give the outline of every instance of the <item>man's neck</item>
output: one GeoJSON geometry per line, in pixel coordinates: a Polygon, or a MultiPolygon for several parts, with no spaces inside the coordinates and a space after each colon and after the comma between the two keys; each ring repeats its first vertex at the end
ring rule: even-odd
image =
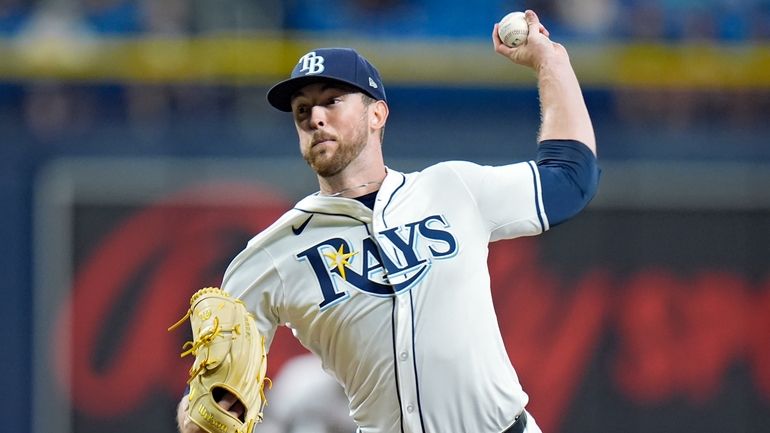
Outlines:
{"type": "Polygon", "coordinates": [[[373,180],[343,188],[338,190],[330,189],[325,190],[321,188],[321,195],[333,197],[342,197],[353,198],[362,196],[378,190],[384,180],[384,176],[379,180],[373,180]]]}
{"type": "Polygon", "coordinates": [[[335,176],[327,178],[319,176],[319,180],[320,194],[326,196],[338,196],[350,198],[357,197],[370,193],[379,189],[387,174],[383,164],[377,168],[360,172],[353,175],[345,175],[345,173],[341,173],[335,176]]]}

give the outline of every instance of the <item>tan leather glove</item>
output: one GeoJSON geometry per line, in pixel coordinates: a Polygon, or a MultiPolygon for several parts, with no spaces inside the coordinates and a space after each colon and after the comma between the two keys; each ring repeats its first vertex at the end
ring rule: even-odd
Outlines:
{"type": "Polygon", "coordinates": [[[200,290],[191,297],[188,313],[178,322],[170,327],[169,331],[178,327],[189,318],[192,326],[193,341],[185,343],[181,356],[194,355],[195,359],[190,371],[189,384],[190,388],[187,417],[208,433],[251,433],[255,424],[262,421],[265,402],[264,384],[272,385],[266,376],[267,361],[263,336],[257,330],[254,318],[246,309],[244,304],[218,288],[208,287],[200,290]],[[233,394],[240,402],[245,410],[242,416],[237,418],[216,403],[227,392],[233,394]]]}

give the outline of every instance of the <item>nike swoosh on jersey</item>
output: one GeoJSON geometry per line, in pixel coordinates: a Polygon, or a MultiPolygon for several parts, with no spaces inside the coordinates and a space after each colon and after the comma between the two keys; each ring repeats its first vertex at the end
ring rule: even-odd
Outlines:
{"type": "Polygon", "coordinates": [[[291,228],[294,235],[300,235],[304,230],[314,215],[315,214],[311,214],[299,227],[294,227],[293,224],[291,228]]]}

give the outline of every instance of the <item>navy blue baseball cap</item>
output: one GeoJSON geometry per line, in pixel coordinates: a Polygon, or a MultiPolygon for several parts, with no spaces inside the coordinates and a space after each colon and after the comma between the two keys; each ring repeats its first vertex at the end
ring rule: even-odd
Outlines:
{"type": "Polygon", "coordinates": [[[378,71],[369,61],[354,50],[349,48],[320,48],[309,52],[301,57],[291,73],[291,77],[274,85],[267,93],[268,102],[277,109],[286,112],[291,112],[291,98],[298,90],[307,85],[320,81],[328,81],[346,84],[354,87],[364,93],[377,100],[386,100],[385,90],[378,71]]]}

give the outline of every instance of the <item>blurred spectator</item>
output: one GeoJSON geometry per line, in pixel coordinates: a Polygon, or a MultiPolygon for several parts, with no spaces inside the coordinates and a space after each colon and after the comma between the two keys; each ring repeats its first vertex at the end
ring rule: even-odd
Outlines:
{"type": "Polygon", "coordinates": [[[95,34],[84,25],[74,5],[56,3],[49,6],[45,4],[34,10],[23,26],[15,36],[18,46],[27,57],[42,64],[51,64],[60,63],[66,66],[76,66],[88,55],[89,42],[93,40],[95,34]]]}
{"type": "Polygon", "coordinates": [[[749,37],[754,40],[762,40],[766,41],[770,40],[770,0],[759,0],[757,6],[752,10],[745,12],[749,15],[748,24],[748,29],[749,37]]]}
{"type": "Polygon", "coordinates": [[[273,30],[281,28],[284,20],[284,2],[280,0],[191,0],[195,30],[202,33],[219,32],[246,32],[256,30],[273,30]]]}
{"type": "Polygon", "coordinates": [[[171,91],[168,85],[148,85],[134,84],[125,86],[125,94],[126,114],[129,127],[133,134],[145,140],[154,139],[162,136],[166,128],[170,124],[172,115],[171,110],[171,91]]]}
{"type": "Polygon", "coordinates": [[[28,0],[0,0],[0,36],[9,36],[16,35],[27,23],[30,17],[36,2],[28,0]]]}
{"type": "Polygon", "coordinates": [[[313,355],[307,354],[294,357],[286,363],[278,376],[274,377],[274,384],[267,396],[269,405],[265,408],[264,422],[257,429],[262,433],[351,433],[357,430],[349,414],[348,401],[341,386],[329,375],[322,370],[320,360],[313,355]]]}
{"type": "Polygon", "coordinates": [[[140,0],[143,20],[143,28],[145,32],[154,35],[159,35],[168,36],[189,34],[192,29],[192,15],[189,2],[186,0],[140,0]]]}
{"type": "Polygon", "coordinates": [[[502,1],[501,7],[500,18],[509,12],[514,11],[522,11],[528,9],[534,10],[537,14],[543,24],[547,27],[554,38],[561,38],[570,31],[566,28],[564,28],[569,26],[570,20],[561,20],[560,13],[559,0],[526,0],[522,1],[516,0],[502,1]]]}
{"type": "MultiPolygon", "coordinates": [[[[348,31],[361,32],[367,35],[387,34],[391,36],[417,34],[428,35],[426,5],[430,0],[417,1],[413,0],[364,1],[356,0],[288,0],[286,4],[284,25],[288,30],[311,31],[323,31],[334,30],[344,32],[348,31]]],[[[430,19],[437,25],[441,25],[441,16],[435,16],[430,19]]],[[[446,8],[452,8],[452,4],[448,3],[446,8]]]]}
{"type": "MultiPolygon", "coordinates": [[[[15,31],[13,43],[22,62],[26,63],[28,69],[35,71],[56,70],[67,72],[76,71],[91,59],[93,54],[92,46],[93,34],[83,25],[71,4],[55,4],[41,3],[24,21],[23,25],[15,31]]],[[[30,81],[26,86],[20,111],[25,124],[35,138],[42,141],[50,141],[65,137],[72,133],[80,133],[93,124],[93,103],[85,94],[55,81],[30,81]]],[[[24,3],[10,2],[15,7],[30,6],[24,3]]]]}
{"type": "Polygon", "coordinates": [[[461,1],[431,0],[290,0],[285,3],[285,28],[293,30],[358,32],[370,35],[437,37],[486,37],[490,26],[508,11],[530,9],[537,11],[552,33],[560,37],[589,38],[618,38],[656,40],[712,40],[741,41],[751,38],[767,38],[770,26],[768,12],[770,1],[766,0],[509,0],[478,2],[471,6],[461,1]]]}
{"type": "Polygon", "coordinates": [[[743,41],[750,38],[750,26],[751,16],[754,11],[758,12],[760,8],[756,1],[752,0],[722,0],[719,5],[715,13],[715,19],[716,35],[719,39],[727,41],[743,41]]]}
{"type": "Polygon", "coordinates": [[[26,90],[27,94],[24,102],[23,111],[28,129],[35,138],[43,142],[55,141],[67,138],[74,134],[82,133],[94,125],[96,105],[91,94],[84,90],[52,82],[30,84],[26,90]]]}
{"type": "Polygon", "coordinates": [[[615,0],[615,4],[619,7],[622,25],[618,27],[614,33],[607,33],[608,38],[615,35],[633,38],[697,41],[712,40],[743,41],[752,37],[752,23],[757,22],[756,18],[770,1],[766,0],[615,0]]]}
{"type": "MultiPolygon", "coordinates": [[[[96,34],[109,35],[133,35],[141,32],[162,35],[222,32],[229,33],[268,30],[328,31],[359,33],[369,36],[409,37],[487,38],[491,25],[511,10],[535,9],[552,34],[559,38],[613,38],[655,40],[716,40],[731,41],[766,40],[770,38],[770,0],[500,0],[477,2],[471,6],[460,0],[164,0],[72,0],[39,4],[47,10],[52,4],[79,14],[86,28],[96,34]]],[[[15,35],[25,26],[39,2],[35,0],[0,0],[0,35],[15,35]]]]}
{"type": "Polygon", "coordinates": [[[142,26],[139,8],[135,0],[82,0],[81,9],[81,13],[86,24],[94,31],[103,35],[119,35],[132,34],[142,31],[142,26]]]}
{"type": "Polygon", "coordinates": [[[715,11],[706,7],[693,7],[686,10],[678,11],[680,13],[674,16],[675,21],[675,25],[678,30],[676,35],[678,39],[683,39],[689,41],[702,41],[715,40],[717,36],[716,15],[715,11]]]}
{"type": "MultiPolygon", "coordinates": [[[[386,36],[391,37],[465,38],[488,39],[493,25],[508,12],[524,8],[522,2],[504,1],[487,1],[470,4],[460,1],[432,0],[292,0],[287,3],[285,25],[288,30],[354,32],[370,37],[386,36]]],[[[553,0],[531,0],[524,3],[535,5],[533,8],[548,16],[546,9],[536,6],[538,4],[552,4],[553,0]]]]}
{"type": "Polygon", "coordinates": [[[555,18],[570,29],[570,34],[565,36],[589,37],[593,38],[607,35],[611,32],[617,19],[618,9],[618,2],[615,0],[562,0],[556,3],[556,14],[555,18]]]}
{"type": "Polygon", "coordinates": [[[621,10],[619,12],[619,25],[615,30],[617,35],[624,39],[645,40],[657,39],[665,37],[666,31],[666,14],[662,6],[654,0],[622,0],[621,10]]]}
{"type": "MultiPolygon", "coordinates": [[[[193,34],[224,33],[287,29],[303,31],[333,31],[357,33],[369,37],[436,37],[488,39],[492,25],[510,10],[535,9],[556,39],[575,38],[621,38],[628,42],[756,42],[770,40],[770,0],[498,0],[481,2],[472,6],[457,0],[81,0],[42,2],[33,0],[0,0],[0,36],[12,36],[30,70],[58,70],[63,77],[94,60],[94,47],[100,36],[131,36],[142,35],[179,38],[181,51],[150,50],[146,62],[159,62],[161,69],[177,57],[184,60],[184,41],[193,34]]],[[[757,122],[767,111],[768,94],[756,90],[667,88],[653,85],[646,89],[621,89],[617,91],[618,111],[623,118],[639,123],[657,122],[676,127],[689,127],[695,122],[718,117],[734,123],[757,122]]],[[[225,112],[215,92],[203,92],[199,87],[165,83],[152,84],[124,84],[122,111],[132,125],[146,133],[159,134],[179,112],[186,117],[217,116],[225,112]]],[[[83,129],[93,122],[87,118],[98,110],[81,101],[82,96],[63,85],[37,83],[29,86],[23,112],[31,129],[38,137],[51,137],[71,129],[83,129]]],[[[711,69],[705,64],[694,68],[707,75],[711,69]]],[[[659,73],[667,73],[663,65],[659,73]]]]}
{"type": "MultiPolygon", "coordinates": [[[[188,87],[178,86],[173,83],[159,83],[154,85],[132,84],[127,86],[125,96],[128,119],[133,132],[146,139],[162,137],[172,120],[174,110],[180,108],[177,103],[181,96],[183,100],[186,93],[196,91],[188,87]]],[[[193,17],[189,2],[185,0],[138,0],[142,31],[149,36],[160,37],[183,38],[191,33],[193,17]]],[[[159,51],[151,50],[147,51],[143,60],[150,64],[155,64],[162,69],[167,62],[173,63],[175,53],[184,56],[184,53],[165,51],[161,49],[159,51]]],[[[207,109],[201,106],[201,110],[207,109]]]]}
{"type": "Polygon", "coordinates": [[[141,33],[160,35],[183,35],[191,33],[193,20],[192,10],[187,0],[80,0],[79,12],[85,25],[94,32],[103,35],[111,36],[141,33]]]}
{"type": "Polygon", "coordinates": [[[659,129],[683,130],[720,124],[740,127],[761,125],[765,123],[770,105],[770,91],[746,87],[714,89],[648,87],[650,88],[615,88],[615,109],[621,121],[628,124],[659,129]]]}
{"type": "MultiPolygon", "coordinates": [[[[671,88],[664,86],[651,86],[647,88],[626,88],[616,89],[616,107],[621,118],[629,122],[666,128],[683,129],[716,122],[723,122],[734,125],[748,125],[760,122],[767,105],[767,91],[747,87],[729,88],[699,88],[696,83],[671,88]]],[[[768,4],[769,0],[623,0],[627,37],[634,41],[651,40],[655,42],[673,41],[698,44],[719,41],[746,41],[754,37],[754,22],[770,22],[767,18],[752,21],[752,15],[760,15],[763,3],[768,4]]],[[[711,73],[709,62],[705,59],[703,64],[692,64],[689,68],[707,75],[711,73]]]]}

